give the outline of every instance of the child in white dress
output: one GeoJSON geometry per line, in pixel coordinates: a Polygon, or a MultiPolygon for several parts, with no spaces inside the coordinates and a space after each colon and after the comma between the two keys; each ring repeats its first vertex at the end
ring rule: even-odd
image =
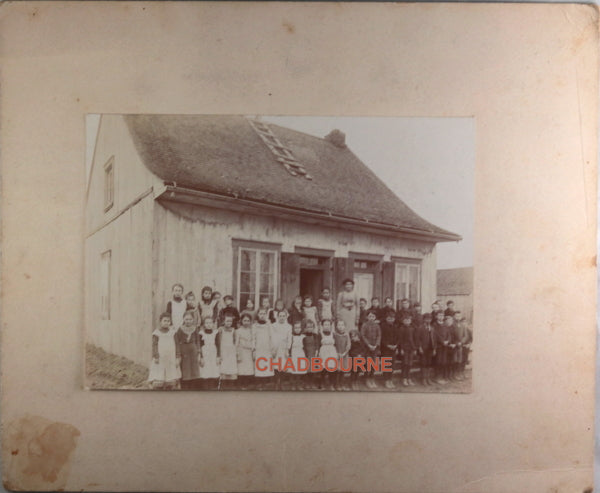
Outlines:
{"type": "Polygon", "coordinates": [[[257,314],[255,308],[254,301],[250,298],[248,298],[248,299],[243,310],[244,313],[249,313],[252,318],[254,322],[255,319],[257,314]]]}
{"type": "Polygon", "coordinates": [[[201,298],[198,305],[202,320],[211,317],[216,324],[216,321],[213,314],[216,303],[213,299],[213,289],[209,286],[204,286],[201,291],[201,298]]]}
{"type": "Polygon", "coordinates": [[[322,362],[323,368],[320,388],[330,387],[330,372],[325,369],[334,367],[334,364],[337,369],[338,355],[335,346],[335,341],[332,329],[332,324],[330,320],[323,320],[321,327],[321,336],[319,354],[322,362]],[[328,361],[328,359],[332,359],[335,361],[328,361]]]}
{"type": "Polygon", "coordinates": [[[148,381],[151,383],[153,389],[162,389],[171,390],[175,388],[181,375],[179,368],[179,357],[175,340],[176,329],[171,326],[172,320],[170,314],[166,312],[159,316],[160,327],[152,333],[153,351],[153,359],[150,368],[148,381]]]}
{"type": "Polygon", "coordinates": [[[308,295],[304,297],[302,309],[303,317],[305,321],[311,320],[317,327],[319,321],[317,311],[317,307],[313,305],[313,297],[308,295]]]}
{"type": "Polygon", "coordinates": [[[194,293],[191,291],[186,294],[185,298],[186,302],[186,313],[191,311],[194,318],[194,327],[199,328],[201,325],[201,320],[200,311],[198,307],[198,303],[196,301],[194,293]]]}
{"type": "Polygon", "coordinates": [[[177,283],[172,286],[172,299],[167,304],[166,311],[170,316],[173,327],[177,330],[182,325],[184,313],[187,311],[187,304],[183,297],[183,293],[184,289],[182,284],[177,283]]]}
{"type": "Polygon", "coordinates": [[[262,309],[258,311],[257,320],[253,326],[253,339],[255,370],[255,376],[257,379],[257,390],[263,390],[266,383],[270,382],[274,374],[270,363],[275,354],[272,341],[272,334],[271,325],[267,320],[267,312],[262,309]]]}
{"type": "Polygon", "coordinates": [[[283,311],[286,311],[284,303],[282,299],[278,299],[275,303],[275,305],[273,309],[269,310],[268,317],[269,322],[274,323],[276,322],[278,314],[283,311]]]}
{"type": "Polygon", "coordinates": [[[277,322],[272,325],[272,343],[274,351],[274,359],[280,364],[275,371],[275,381],[277,390],[282,390],[282,381],[285,372],[283,371],[286,361],[289,356],[292,334],[292,329],[290,325],[287,321],[287,312],[283,311],[278,314],[277,322]]]}
{"type": "Polygon", "coordinates": [[[324,288],[320,297],[317,304],[318,308],[317,314],[320,320],[328,319],[333,321],[335,317],[334,310],[334,304],[331,298],[331,292],[329,288],[324,288]]]}
{"type": "Polygon", "coordinates": [[[345,386],[344,383],[345,373],[349,372],[351,365],[349,354],[351,343],[350,336],[346,330],[344,320],[338,320],[333,333],[336,351],[338,355],[340,365],[336,374],[336,381],[335,386],[336,390],[350,390],[350,388],[345,386]]]}
{"type": "MultiPolygon", "coordinates": [[[[238,382],[243,390],[249,388],[253,379],[255,370],[254,365],[253,352],[254,348],[253,343],[252,320],[250,314],[244,313],[241,318],[240,322],[241,324],[237,331],[237,364],[238,382]]],[[[232,317],[232,315],[225,315],[232,317]]]]}
{"type": "Polygon", "coordinates": [[[302,332],[302,323],[299,321],[294,324],[292,331],[290,354],[290,357],[293,363],[294,369],[290,371],[292,379],[292,390],[303,390],[301,375],[305,374],[308,372],[304,369],[307,364],[304,360],[306,357],[304,349],[304,339],[306,336],[302,332]]]}
{"type": "Polygon", "coordinates": [[[202,331],[200,331],[201,341],[201,351],[202,357],[200,361],[200,378],[202,382],[202,388],[208,390],[217,390],[220,374],[218,352],[216,342],[217,332],[214,327],[214,321],[210,316],[204,319],[202,331]]]}
{"type": "Polygon", "coordinates": [[[217,348],[220,359],[220,367],[221,389],[231,389],[234,385],[230,385],[231,381],[237,380],[237,335],[233,326],[233,317],[226,316],[224,320],[224,326],[219,328],[217,336],[217,348]]]}

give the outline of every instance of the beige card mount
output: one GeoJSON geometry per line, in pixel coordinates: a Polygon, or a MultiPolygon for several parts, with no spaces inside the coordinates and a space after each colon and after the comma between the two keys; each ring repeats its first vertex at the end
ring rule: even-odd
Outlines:
{"type": "Polygon", "coordinates": [[[598,72],[598,9],[589,5],[479,4],[123,2],[6,2],[0,10],[2,186],[2,458],[4,487],[15,490],[154,491],[371,491],[434,492],[583,491],[592,485],[596,274],[596,178],[598,72]],[[149,392],[85,389],[86,119],[88,115],[270,115],[281,116],[467,118],[474,122],[473,351],[472,393],[352,392],[149,392]]]}

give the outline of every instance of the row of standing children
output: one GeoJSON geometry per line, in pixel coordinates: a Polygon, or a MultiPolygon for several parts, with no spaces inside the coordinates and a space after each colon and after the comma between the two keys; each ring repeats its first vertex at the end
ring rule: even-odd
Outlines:
{"type": "MultiPolygon", "coordinates": [[[[418,304],[411,308],[407,300],[403,300],[399,318],[393,309],[393,300],[387,297],[384,307],[379,308],[375,298],[369,311],[361,305],[360,330],[346,331],[344,320],[338,319],[333,328],[335,309],[328,288],[324,290],[315,308],[310,296],[296,298],[288,313],[281,299],[270,310],[268,298],[264,299],[260,309],[256,313],[250,303],[240,316],[230,295],[224,297],[222,306],[209,287],[202,288],[202,302],[196,305],[193,293],[188,293],[185,298],[185,310],[180,309],[183,299],[183,286],[176,284],[173,288],[173,298],[167,305],[167,311],[160,316],[160,328],[153,332],[153,359],[149,379],[155,388],[211,389],[235,387],[234,383],[237,379],[241,388],[265,388],[270,380],[274,380],[276,388],[280,389],[286,373],[276,368],[257,369],[255,365],[256,358],[279,359],[306,357],[337,358],[344,362],[350,357],[369,357],[388,356],[394,360],[398,354],[402,361],[403,385],[413,384],[410,374],[414,352],[420,355],[422,382],[426,385],[432,382],[431,367],[435,368],[440,383],[459,375],[464,369],[468,355],[468,345],[462,339],[460,330],[452,329],[453,322],[440,323],[435,309],[436,320],[430,324],[430,316],[420,317],[418,304]]],[[[331,387],[331,374],[325,370],[318,375],[294,367],[288,374],[293,389],[331,387]]],[[[333,388],[347,391],[343,371],[337,371],[333,388]]],[[[372,372],[365,372],[367,388],[377,388],[372,372]]],[[[359,388],[359,372],[351,372],[351,386],[355,389],[359,388]]],[[[388,373],[384,386],[394,388],[393,373],[388,373]]]]}
{"type": "MultiPolygon", "coordinates": [[[[361,309],[360,317],[361,331],[367,334],[380,334],[372,340],[380,340],[380,354],[385,357],[391,357],[393,362],[398,358],[401,366],[402,386],[416,385],[411,376],[414,370],[419,370],[421,384],[427,386],[435,383],[444,384],[465,379],[465,369],[468,362],[472,338],[472,334],[459,310],[454,310],[454,301],[448,301],[446,310],[442,311],[439,300],[433,303],[431,313],[422,314],[419,302],[412,305],[408,299],[401,300],[399,309],[395,311],[393,299],[389,296],[385,301],[385,305],[381,307],[377,298],[372,299],[371,307],[367,308],[366,300],[360,299],[361,309]]],[[[394,388],[393,374],[386,374],[385,383],[386,388],[394,388]]],[[[367,380],[367,386],[375,389],[377,385],[372,378],[367,380]]]]}

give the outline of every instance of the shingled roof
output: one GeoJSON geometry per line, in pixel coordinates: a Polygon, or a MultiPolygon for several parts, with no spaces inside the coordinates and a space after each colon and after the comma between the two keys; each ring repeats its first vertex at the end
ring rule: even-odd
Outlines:
{"type": "Polygon", "coordinates": [[[269,123],[271,131],[305,168],[311,179],[300,176],[293,176],[277,161],[276,157],[244,116],[186,115],[126,115],[125,119],[138,152],[146,166],[164,182],[175,182],[178,187],[238,198],[331,216],[338,216],[425,234],[439,240],[459,240],[460,236],[433,225],[416,214],[401,200],[362,162],[345,145],[269,123]]]}

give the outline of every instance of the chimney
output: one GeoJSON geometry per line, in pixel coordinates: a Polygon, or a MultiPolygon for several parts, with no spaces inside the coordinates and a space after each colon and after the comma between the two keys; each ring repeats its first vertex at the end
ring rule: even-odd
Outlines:
{"type": "Polygon", "coordinates": [[[335,129],[323,138],[337,147],[342,148],[346,148],[345,139],[345,134],[337,129],[335,129]]]}

